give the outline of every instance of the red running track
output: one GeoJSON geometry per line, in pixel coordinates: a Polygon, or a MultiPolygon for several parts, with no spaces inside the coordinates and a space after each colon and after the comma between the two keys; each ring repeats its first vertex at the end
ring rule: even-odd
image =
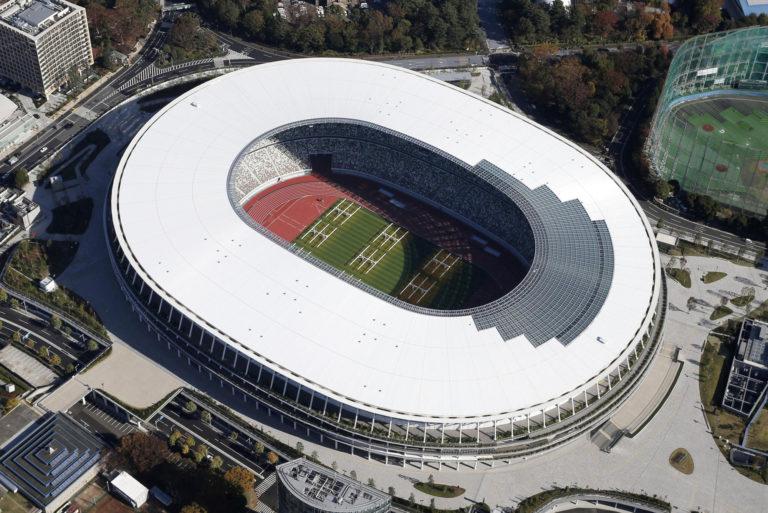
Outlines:
{"type": "Polygon", "coordinates": [[[257,194],[244,205],[244,209],[251,218],[278,236],[289,242],[293,241],[298,236],[339,199],[353,199],[349,195],[332,184],[314,175],[307,175],[279,183],[257,194]]]}

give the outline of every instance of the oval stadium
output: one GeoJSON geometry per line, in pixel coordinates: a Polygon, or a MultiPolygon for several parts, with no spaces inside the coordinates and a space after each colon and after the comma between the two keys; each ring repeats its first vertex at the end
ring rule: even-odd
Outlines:
{"type": "Polygon", "coordinates": [[[392,464],[488,465],[560,446],[602,423],[631,393],[654,355],[665,292],[653,232],[637,202],[616,177],[582,148],[502,106],[425,75],[384,64],[346,59],[300,59],[255,66],[211,80],[175,99],[144,126],[123,153],[112,187],[107,226],[113,265],[132,308],[163,345],[232,391],[232,401],[250,401],[311,441],[392,464]]]}

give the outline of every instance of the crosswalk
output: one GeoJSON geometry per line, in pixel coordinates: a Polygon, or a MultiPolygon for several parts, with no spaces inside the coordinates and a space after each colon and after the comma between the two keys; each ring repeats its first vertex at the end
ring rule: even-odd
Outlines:
{"type": "MultiPolygon", "coordinates": [[[[255,492],[257,497],[261,497],[268,489],[276,483],[276,473],[274,472],[268,476],[255,488],[255,492]]],[[[259,500],[259,501],[255,508],[254,508],[256,512],[261,513],[275,513],[274,510],[259,500]]]]}
{"type": "Polygon", "coordinates": [[[255,489],[257,496],[263,495],[270,487],[276,483],[276,474],[277,473],[273,472],[264,479],[255,489]]]}
{"type": "Polygon", "coordinates": [[[193,68],[196,66],[214,62],[214,59],[210,58],[194,60],[161,68],[155,66],[154,62],[143,68],[140,72],[124,83],[117,89],[121,91],[125,90],[145,81],[160,75],[187,68],[193,68]]]}

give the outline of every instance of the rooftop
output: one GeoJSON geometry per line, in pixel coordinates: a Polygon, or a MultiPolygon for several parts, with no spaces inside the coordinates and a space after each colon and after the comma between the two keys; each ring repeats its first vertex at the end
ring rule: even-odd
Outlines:
{"type": "Polygon", "coordinates": [[[283,464],[277,467],[278,477],[281,485],[290,490],[291,494],[299,498],[307,504],[323,511],[354,512],[375,509],[389,503],[392,499],[387,494],[330,469],[305,459],[301,458],[283,464]]]}
{"type": "Polygon", "coordinates": [[[65,15],[72,11],[74,5],[62,0],[12,0],[0,6],[0,21],[31,35],[36,35],[44,31],[65,15]]]}
{"type": "MultiPolygon", "coordinates": [[[[660,271],[651,227],[629,191],[598,161],[581,148],[527,119],[476,95],[424,75],[384,64],[348,59],[313,58],[275,62],[244,69],[210,81],[175,99],[142,128],[123,154],[112,191],[112,217],[121,246],[140,278],[167,302],[238,351],[335,400],[371,411],[417,419],[506,418],[548,405],[609,373],[627,355],[648,327],[658,300],[660,271]],[[445,153],[469,168],[485,170],[483,181],[506,185],[499,177],[509,176],[521,192],[546,201],[603,228],[611,243],[614,272],[596,311],[566,346],[553,336],[533,342],[524,333],[505,340],[497,329],[483,329],[471,315],[426,315],[385,300],[328,273],[277,244],[244,222],[233,208],[228,189],[228,173],[240,155],[257,137],[283,126],[330,119],[350,120],[445,153]]],[[[540,305],[565,296],[584,281],[571,270],[541,294],[540,305]]],[[[544,327],[552,320],[540,311],[529,315],[544,327]]],[[[560,315],[566,308],[553,304],[560,315]]],[[[508,316],[510,323],[523,318],[508,316]]]]}
{"type": "Polygon", "coordinates": [[[753,320],[745,321],[740,340],[739,354],[745,362],[764,367],[768,367],[768,324],[753,320]]]}
{"type": "Polygon", "coordinates": [[[0,454],[0,479],[5,486],[12,484],[26,497],[41,508],[52,502],[72,484],[100,461],[103,443],[81,427],[68,416],[59,413],[45,416],[17,435],[0,454]]]}

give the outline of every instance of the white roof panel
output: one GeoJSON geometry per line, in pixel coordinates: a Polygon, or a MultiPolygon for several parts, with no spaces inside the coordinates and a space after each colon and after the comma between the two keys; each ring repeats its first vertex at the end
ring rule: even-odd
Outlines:
{"type": "Polygon", "coordinates": [[[221,338],[301,377],[321,392],[353,404],[366,403],[384,411],[404,412],[415,418],[474,417],[505,414],[537,407],[593,382],[632,348],[638,331],[645,332],[658,294],[659,266],[652,233],[636,201],[609,171],[577,146],[525,118],[463,90],[410,71],[378,63],[341,59],[303,59],[256,66],[207,82],[171,103],[146,125],[126,150],[118,172],[120,204],[112,209],[122,222],[121,243],[129,247],[135,267],[162,287],[162,296],[188,315],[214,325],[221,338]],[[472,165],[486,159],[532,188],[546,183],[561,200],[579,199],[592,220],[605,220],[615,252],[613,280],[605,303],[593,322],[568,346],[553,340],[534,348],[523,336],[505,342],[494,329],[478,331],[471,317],[432,316],[401,308],[336,278],[276,244],[244,223],[232,208],[227,191],[227,175],[238,154],[257,137],[279,126],[315,118],[344,118],[365,121],[415,138],[472,165]]]}

